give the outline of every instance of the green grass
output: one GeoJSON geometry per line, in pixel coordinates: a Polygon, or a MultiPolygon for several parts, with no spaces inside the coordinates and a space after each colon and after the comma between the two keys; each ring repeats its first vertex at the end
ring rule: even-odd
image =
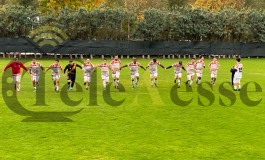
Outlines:
{"type": "MultiPolygon", "coordinates": [[[[30,77],[27,73],[22,79],[22,90],[17,99],[22,106],[29,110],[38,112],[43,111],[57,112],[66,111],[74,111],[84,108],[80,113],[67,117],[74,122],[21,122],[28,117],[16,114],[8,107],[1,95],[0,102],[0,159],[68,159],[97,160],[157,160],[224,159],[265,159],[265,124],[264,99],[259,105],[252,107],[242,103],[239,92],[232,92],[236,97],[236,102],[230,107],[230,100],[218,91],[220,84],[230,80],[229,68],[236,63],[233,59],[220,59],[221,68],[218,73],[217,82],[212,91],[206,83],[202,86],[214,94],[215,99],[212,105],[208,106],[209,100],[198,93],[196,83],[192,86],[193,92],[187,92],[184,82],[178,91],[179,97],[184,100],[194,99],[188,106],[178,106],[170,99],[170,92],[173,86],[173,69],[167,70],[159,69],[158,87],[150,87],[149,72],[140,69],[140,79],[139,88],[132,90],[130,80],[129,68],[122,69],[120,80],[126,92],[119,92],[111,85],[110,94],[115,101],[125,100],[122,105],[116,106],[109,105],[103,98],[102,85],[99,73],[97,77],[97,91],[92,93],[83,89],[82,91],[67,93],[75,101],[82,99],[81,103],[76,106],[70,106],[63,103],[59,93],[54,93],[50,73],[45,75],[45,86],[40,87],[46,89],[45,94],[39,94],[46,97],[46,106],[35,106],[36,96],[31,85],[30,77]],[[90,105],[89,96],[97,96],[97,105],[90,105]],[[227,106],[221,106],[218,101],[221,96],[227,106]],[[199,97],[206,106],[201,106],[197,103],[199,97]]],[[[264,91],[264,83],[265,76],[263,67],[264,59],[241,59],[244,66],[242,84],[253,81],[258,83],[264,91]]],[[[263,92],[256,93],[252,84],[248,87],[250,100],[258,100],[265,96],[263,92]]],[[[168,66],[178,60],[171,59],[159,59],[163,65],[168,66]]],[[[205,68],[202,82],[209,82],[210,77],[208,68],[205,68]]],[[[77,70],[77,82],[83,87],[82,83],[83,79],[82,70],[77,70]]],[[[44,66],[48,66],[54,60],[39,60],[44,66]]],[[[11,60],[7,59],[1,59],[0,67],[2,68],[11,60]]],[[[67,83],[66,77],[61,77],[61,87],[67,83]]],[[[138,59],[142,65],[146,66],[149,60],[138,59]]],[[[101,59],[92,59],[93,64],[101,63],[101,59]]],[[[67,60],[61,60],[62,67],[68,64],[67,60]]],[[[126,64],[131,60],[123,59],[121,63],[126,64]]],[[[184,71],[183,76],[183,82],[187,79],[184,71]]],[[[7,85],[0,83],[1,89],[7,85]]],[[[211,60],[206,59],[207,66],[211,60]]],[[[182,59],[185,65],[188,60],[182,59]]],[[[29,66],[29,61],[25,64],[29,66]]],[[[7,94],[12,95],[12,91],[7,94]]],[[[110,100],[110,96],[105,99],[110,100]]],[[[12,106],[15,110],[17,106],[12,106]]],[[[228,86],[225,87],[232,91],[228,86]]]]}

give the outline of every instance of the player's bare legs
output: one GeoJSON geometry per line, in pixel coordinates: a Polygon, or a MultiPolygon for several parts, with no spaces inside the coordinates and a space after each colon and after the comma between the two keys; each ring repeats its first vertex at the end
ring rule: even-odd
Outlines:
{"type": "Polygon", "coordinates": [[[155,77],[154,78],[154,85],[157,86],[157,85],[156,82],[157,84],[157,79],[159,78],[155,77]]]}
{"type": "Polygon", "coordinates": [[[89,81],[85,81],[84,84],[87,91],[89,87],[90,86],[90,82],[89,81]]]}
{"type": "Polygon", "coordinates": [[[138,87],[139,77],[140,76],[136,76],[136,87],[138,87]]]}
{"type": "Polygon", "coordinates": [[[194,76],[188,76],[188,81],[187,79],[186,84],[190,86],[190,88],[193,82],[194,76]]]}
{"type": "Polygon", "coordinates": [[[71,86],[71,82],[72,82],[69,78],[68,83],[68,90],[70,90],[71,86]]]}
{"type": "Polygon", "coordinates": [[[154,83],[154,77],[152,76],[150,76],[151,84],[152,87],[154,83]]]}
{"type": "Polygon", "coordinates": [[[176,77],[174,81],[176,83],[177,83],[179,89],[180,87],[181,81],[181,77],[176,77]]]}
{"type": "Polygon", "coordinates": [[[200,84],[201,80],[202,77],[197,77],[196,84],[200,84]]]}
{"type": "Polygon", "coordinates": [[[234,84],[234,90],[236,91],[240,91],[241,89],[240,79],[235,79],[237,80],[233,80],[235,81],[234,84]]]}
{"type": "Polygon", "coordinates": [[[119,89],[117,88],[119,88],[118,83],[119,85],[119,78],[117,77],[115,77],[114,82],[115,88],[119,89]]]}
{"type": "Polygon", "coordinates": [[[131,78],[132,87],[134,90],[134,78],[131,78]]]}
{"type": "Polygon", "coordinates": [[[103,80],[103,85],[105,91],[106,89],[106,85],[107,87],[108,81],[105,79],[101,79],[103,80]]]}
{"type": "Polygon", "coordinates": [[[32,81],[34,92],[36,91],[36,80],[34,80],[32,81]]]}
{"type": "Polygon", "coordinates": [[[213,84],[214,86],[216,79],[217,78],[212,78],[211,80],[211,84],[213,84]]]}

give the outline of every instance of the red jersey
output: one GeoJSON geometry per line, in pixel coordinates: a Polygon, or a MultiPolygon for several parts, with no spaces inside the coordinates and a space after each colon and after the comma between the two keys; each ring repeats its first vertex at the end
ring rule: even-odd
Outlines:
{"type": "Polygon", "coordinates": [[[28,69],[20,62],[16,63],[18,62],[12,62],[6,66],[4,70],[5,71],[9,68],[11,67],[12,69],[12,74],[15,75],[19,75],[20,73],[20,68],[22,68],[26,71],[28,71],[28,69]]]}

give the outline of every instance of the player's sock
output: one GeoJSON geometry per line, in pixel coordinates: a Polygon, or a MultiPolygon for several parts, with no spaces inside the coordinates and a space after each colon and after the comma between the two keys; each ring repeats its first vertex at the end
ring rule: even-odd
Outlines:
{"type": "Polygon", "coordinates": [[[103,80],[103,85],[105,91],[106,89],[106,82],[107,81],[103,80]]]}
{"type": "Polygon", "coordinates": [[[116,80],[116,87],[118,90],[119,86],[119,80],[116,80]]]}
{"type": "Polygon", "coordinates": [[[115,78],[113,82],[114,84],[114,88],[116,88],[116,80],[115,78]]]}
{"type": "Polygon", "coordinates": [[[190,80],[187,80],[186,82],[186,86],[188,84],[190,80]]]}
{"type": "Polygon", "coordinates": [[[58,93],[59,89],[59,86],[57,85],[56,84],[55,89],[58,93]]]}
{"type": "Polygon", "coordinates": [[[197,84],[200,84],[201,80],[199,78],[197,84]]]}
{"type": "Polygon", "coordinates": [[[20,92],[20,84],[17,84],[17,91],[20,92]]]}
{"type": "Polygon", "coordinates": [[[138,87],[138,83],[139,79],[137,79],[136,82],[136,87],[138,87]]]}
{"type": "Polygon", "coordinates": [[[182,81],[178,80],[178,86],[180,87],[181,82],[182,81]]]}
{"type": "Polygon", "coordinates": [[[176,83],[176,79],[175,78],[174,83],[176,83]]]}
{"type": "Polygon", "coordinates": [[[234,90],[236,91],[237,90],[237,86],[235,84],[234,86],[234,90]]]}
{"type": "Polygon", "coordinates": [[[191,86],[193,82],[193,80],[190,80],[189,86],[190,85],[191,86]]]}
{"type": "Polygon", "coordinates": [[[154,83],[155,87],[156,86],[157,80],[155,78],[154,83]]]}
{"type": "Polygon", "coordinates": [[[241,85],[239,83],[238,88],[239,92],[241,89],[241,85]]]}
{"type": "Polygon", "coordinates": [[[134,80],[132,78],[131,82],[132,84],[132,88],[134,88],[134,80]]]}

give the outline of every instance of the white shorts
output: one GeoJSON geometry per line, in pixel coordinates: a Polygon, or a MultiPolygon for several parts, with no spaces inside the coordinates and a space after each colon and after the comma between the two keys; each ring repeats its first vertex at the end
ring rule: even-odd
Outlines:
{"type": "Polygon", "coordinates": [[[114,71],[112,75],[112,78],[115,79],[120,77],[120,71],[114,71]]]}
{"type": "Polygon", "coordinates": [[[202,75],[203,71],[201,70],[196,70],[196,73],[197,77],[202,77],[202,75]]]}
{"type": "Polygon", "coordinates": [[[21,78],[21,75],[12,75],[13,79],[13,83],[20,82],[21,78]]]}
{"type": "Polygon", "coordinates": [[[187,79],[190,80],[194,77],[194,72],[190,72],[189,74],[188,72],[187,79]]]}
{"type": "Polygon", "coordinates": [[[90,84],[91,80],[91,76],[84,76],[84,82],[89,82],[90,84]]]}
{"type": "Polygon", "coordinates": [[[150,78],[155,78],[159,75],[158,74],[157,72],[150,72],[150,78]]]}
{"type": "Polygon", "coordinates": [[[53,81],[58,80],[60,79],[60,75],[58,74],[54,74],[53,76],[52,74],[52,79],[53,81]]]}
{"type": "Polygon", "coordinates": [[[211,71],[211,78],[217,78],[217,70],[213,70],[215,71],[211,71]]]}
{"type": "Polygon", "coordinates": [[[235,84],[240,84],[241,78],[242,77],[234,77],[233,82],[235,84]]]}
{"type": "Polygon", "coordinates": [[[180,78],[182,77],[182,73],[175,73],[175,79],[180,78]]]}
{"type": "Polygon", "coordinates": [[[135,77],[139,77],[139,73],[131,73],[131,79],[135,79],[135,77]]]}
{"type": "Polygon", "coordinates": [[[39,80],[39,75],[31,75],[31,80],[34,81],[38,82],[39,80]]]}
{"type": "Polygon", "coordinates": [[[101,76],[103,81],[104,80],[107,82],[109,82],[109,75],[107,74],[102,74],[101,76]]]}

